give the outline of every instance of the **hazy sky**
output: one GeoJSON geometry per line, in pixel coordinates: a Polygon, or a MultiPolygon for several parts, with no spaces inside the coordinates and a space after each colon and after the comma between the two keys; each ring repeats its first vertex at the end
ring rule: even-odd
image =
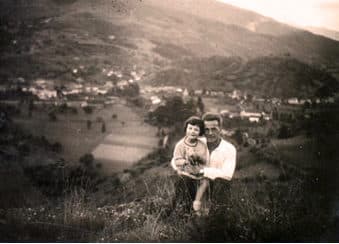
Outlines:
{"type": "Polygon", "coordinates": [[[219,1],[231,4],[236,6],[254,11],[266,16],[271,17],[281,22],[299,26],[310,26],[323,27],[339,31],[339,0],[217,0],[219,1]]]}

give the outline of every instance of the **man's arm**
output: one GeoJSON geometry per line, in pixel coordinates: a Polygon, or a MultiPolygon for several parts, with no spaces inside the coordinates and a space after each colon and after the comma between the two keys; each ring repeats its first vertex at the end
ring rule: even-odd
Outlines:
{"type": "MultiPolygon", "coordinates": [[[[223,162],[222,161],[221,167],[213,167],[213,162],[211,161],[209,167],[206,167],[202,170],[203,176],[209,178],[213,180],[217,178],[222,178],[230,181],[232,178],[235,170],[236,160],[236,151],[235,147],[231,146],[233,147],[228,148],[226,152],[217,152],[221,154],[216,156],[218,157],[211,159],[214,160],[222,160],[223,162]]],[[[214,165],[220,165],[219,163],[218,163],[214,165]]]]}

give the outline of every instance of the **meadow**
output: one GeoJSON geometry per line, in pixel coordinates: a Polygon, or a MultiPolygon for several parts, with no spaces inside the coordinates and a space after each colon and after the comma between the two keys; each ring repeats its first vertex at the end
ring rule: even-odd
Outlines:
{"type": "MultiPolygon", "coordinates": [[[[26,131],[37,137],[44,137],[53,142],[58,142],[62,145],[62,149],[60,153],[61,157],[70,162],[78,162],[79,158],[85,154],[94,152],[100,144],[105,143],[105,140],[111,140],[111,144],[117,144],[120,139],[124,137],[124,146],[129,141],[137,140],[136,150],[140,153],[147,154],[153,150],[147,150],[137,149],[144,147],[140,141],[143,140],[151,149],[157,146],[156,129],[144,122],[138,111],[125,103],[118,103],[114,104],[95,106],[92,113],[87,113],[79,106],[71,107],[76,109],[76,113],[72,112],[56,113],[56,119],[52,121],[49,115],[49,109],[42,105],[36,105],[31,117],[28,116],[23,106],[22,112],[14,117],[14,121],[26,131]],[[88,121],[92,121],[90,127],[88,127],[88,121]],[[103,132],[103,124],[106,126],[103,132]],[[138,135],[141,139],[138,140],[138,135]]],[[[131,158],[131,163],[138,161],[137,154],[135,159],[131,158]]],[[[111,163],[116,159],[111,155],[111,163]]],[[[105,156],[103,159],[107,159],[105,156]]]]}

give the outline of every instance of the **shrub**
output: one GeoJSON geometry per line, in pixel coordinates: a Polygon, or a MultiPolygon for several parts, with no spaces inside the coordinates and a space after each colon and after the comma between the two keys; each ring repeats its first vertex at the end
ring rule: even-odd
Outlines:
{"type": "Polygon", "coordinates": [[[48,113],[49,121],[53,122],[57,121],[57,117],[54,111],[48,113]]]}
{"type": "Polygon", "coordinates": [[[91,120],[88,120],[86,121],[87,129],[90,130],[91,128],[92,123],[91,120]]]}
{"type": "Polygon", "coordinates": [[[86,114],[90,114],[93,113],[93,109],[94,110],[92,106],[85,106],[84,108],[83,106],[83,110],[86,114]]]}
{"type": "Polygon", "coordinates": [[[94,162],[94,156],[92,154],[88,153],[86,154],[81,157],[80,158],[79,160],[80,164],[81,164],[88,168],[88,167],[92,167],[94,162]]]}
{"type": "Polygon", "coordinates": [[[101,132],[104,133],[106,132],[106,127],[105,122],[102,123],[101,132]]]}
{"type": "Polygon", "coordinates": [[[62,148],[62,144],[59,142],[54,142],[56,143],[52,144],[51,149],[52,151],[58,153],[62,152],[63,146],[62,148]]]}

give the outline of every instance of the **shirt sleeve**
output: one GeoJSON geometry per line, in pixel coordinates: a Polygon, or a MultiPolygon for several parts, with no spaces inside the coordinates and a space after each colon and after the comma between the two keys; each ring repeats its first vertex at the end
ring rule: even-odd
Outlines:
{"type": "Polygon", "coordinates": [[[171,165],[173,169],[177,171],[178,169],[177,165],[184,162],[186,160],[185,158],[184,151],[184,147],[182,143],[178,142],[176,145],[173,153],[173,157],[171,161],[171,165]]]}
{"type": "Polygon", "coordinates": [[[217,178],[221,178],[227,180],[231,180],[233,176],[235,170],[236,160],[236,149],[233,147],[229,149],[228,148],[227,152],[224,152],[224,157],[220,159],[223,160],[221,167],[205,167],[204,170],[204,176],[213,180],[217,178]]]}

